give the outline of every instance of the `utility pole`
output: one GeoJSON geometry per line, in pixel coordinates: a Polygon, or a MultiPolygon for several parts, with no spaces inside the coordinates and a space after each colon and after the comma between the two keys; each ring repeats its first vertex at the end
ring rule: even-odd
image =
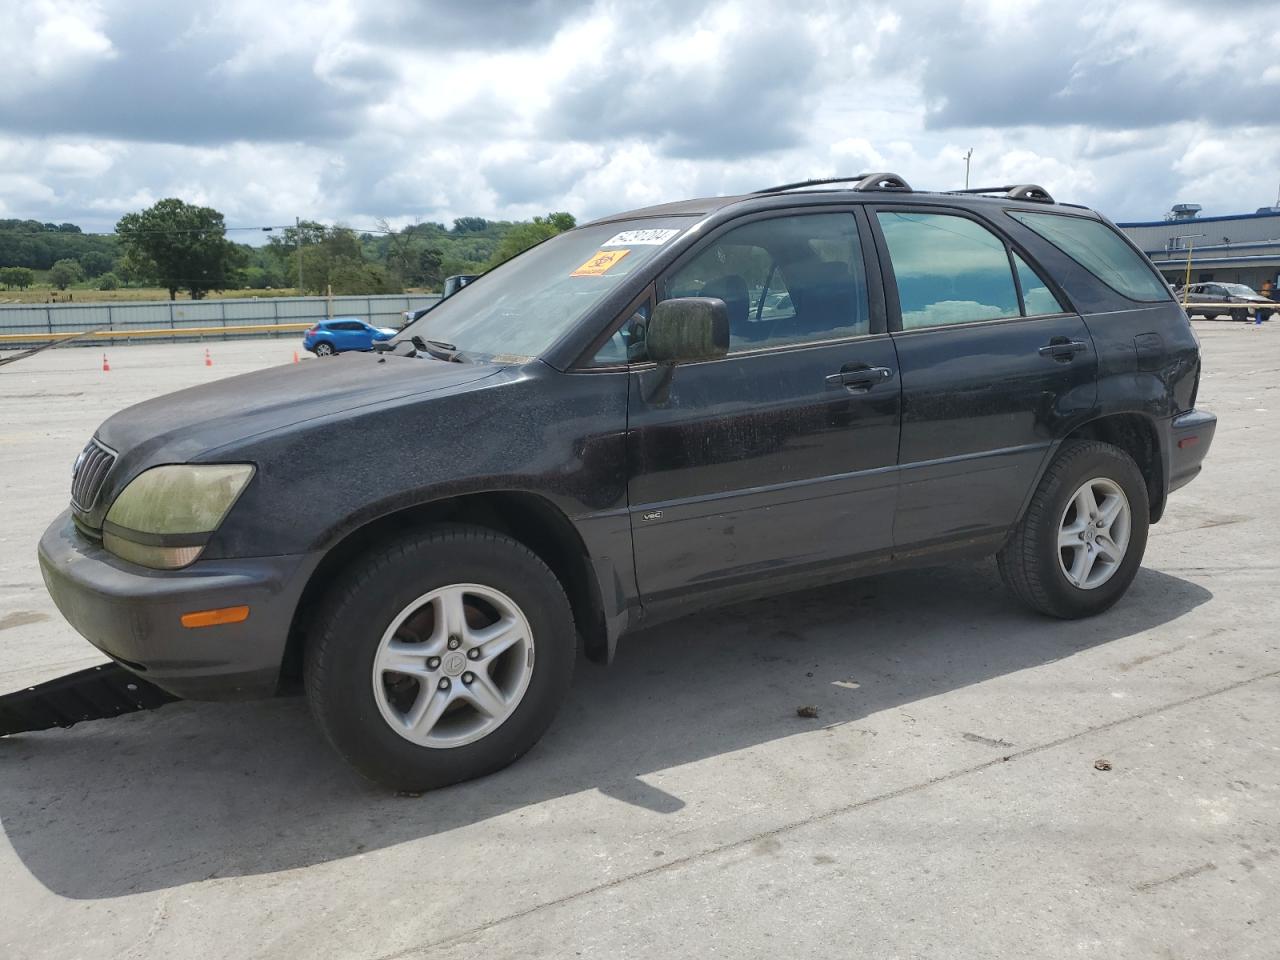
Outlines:
{"type": "Polygon", "coordinates": [[[1187,245],[1187,256],[1184,285],[1184,292],[1182,305],[1185,309],[1189,300],[1189,290],[1191,279],[1193,251],[1193,240],[1197,238],[1203,238],[1207,234],[1194,234],[1192,235],[1177,235],[1171,238],[1171,242],[1175,243],[1181,240],[1185,240],[1187,245]]]}
{"type": "Polygon", "coordinates": [[[973,148],[971,146],[965,155],[965,170],[964,187],[967,191],[969,187],[970,177],[970,163],[973,152],[973,148]]]}
{"type": "Polygon", "coordinates": [[[302,251],[302,234],[300,226],[300,218],[295,216],[295,240],[297,248],[298,291],[299,296],[304,295],[303,282],[302,251]]]}

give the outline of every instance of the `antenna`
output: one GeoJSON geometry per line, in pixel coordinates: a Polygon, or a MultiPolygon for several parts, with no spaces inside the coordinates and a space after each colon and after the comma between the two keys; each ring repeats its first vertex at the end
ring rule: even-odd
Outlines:
{"type": "Polygon", "coordinates": [[[965,189],[969,189],[970,173],[970,163],[974,148],[970,147],[964,157],[965,161],[965,172],[964,185],[965,189]]]}

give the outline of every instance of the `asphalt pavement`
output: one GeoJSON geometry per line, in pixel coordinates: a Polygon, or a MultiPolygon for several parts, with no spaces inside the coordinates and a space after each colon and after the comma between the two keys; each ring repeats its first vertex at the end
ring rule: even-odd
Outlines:
{"type": "MultiPolygon", "coordinates": [[[[517,765],[489,778],[417,797],[398,797],[363,782],[324,745],[300,698],[247,704],[176,703],[156,711],[0,740],[0,958],[490,958],[567,957],[1170,958],[1273,959],[1280,954],[1280,670],[1276,479],[1280,472],[1280,321],[1258,326],[1199,321],[1206,365],[1199,404],[1219,414],[1219,430],[1202,476],[1174,496],[1129,595],[1105,616],[1063,623],[1021,611],[1002,591],[992,563],[891,574],[696,615],[625,639],[611,668],[581,662],[570,700],[544,740],[517,765]]],[[[58,615],[42,585],[34,554],[40,532],[67,503],[70,465],[100,420],[123,406],[194,383],[291,361],[294,339],[208,343],[169,345],[114,346],[104,374],[99,351],[69,346],[0,368],[0,689],[17,689],[103,660],[58,615]]]]}

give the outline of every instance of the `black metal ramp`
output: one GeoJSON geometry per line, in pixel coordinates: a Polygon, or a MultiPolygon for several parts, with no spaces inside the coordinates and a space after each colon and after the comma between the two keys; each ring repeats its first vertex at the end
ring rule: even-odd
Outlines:
{"type": "Polygon", "coordinates": [[[156,708],[179,699],[113,662],[83,670],[0,697],[0,736],[59,727],[70,727],[78,722],[113,717],[123,714],[156,708]]]}

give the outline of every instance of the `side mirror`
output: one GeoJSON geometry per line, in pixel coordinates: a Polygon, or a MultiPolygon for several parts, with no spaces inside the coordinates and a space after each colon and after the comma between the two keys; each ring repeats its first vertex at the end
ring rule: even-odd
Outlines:
{"type": "Polygon", "coordinates": [[[649,360],[665,365],[719,358],[727,353],[729,345],[729,318],[727,305],[722,299],[703,297],[687,297],[661,301],[656,305],[647,326],[645,342],[649,360]]]}

